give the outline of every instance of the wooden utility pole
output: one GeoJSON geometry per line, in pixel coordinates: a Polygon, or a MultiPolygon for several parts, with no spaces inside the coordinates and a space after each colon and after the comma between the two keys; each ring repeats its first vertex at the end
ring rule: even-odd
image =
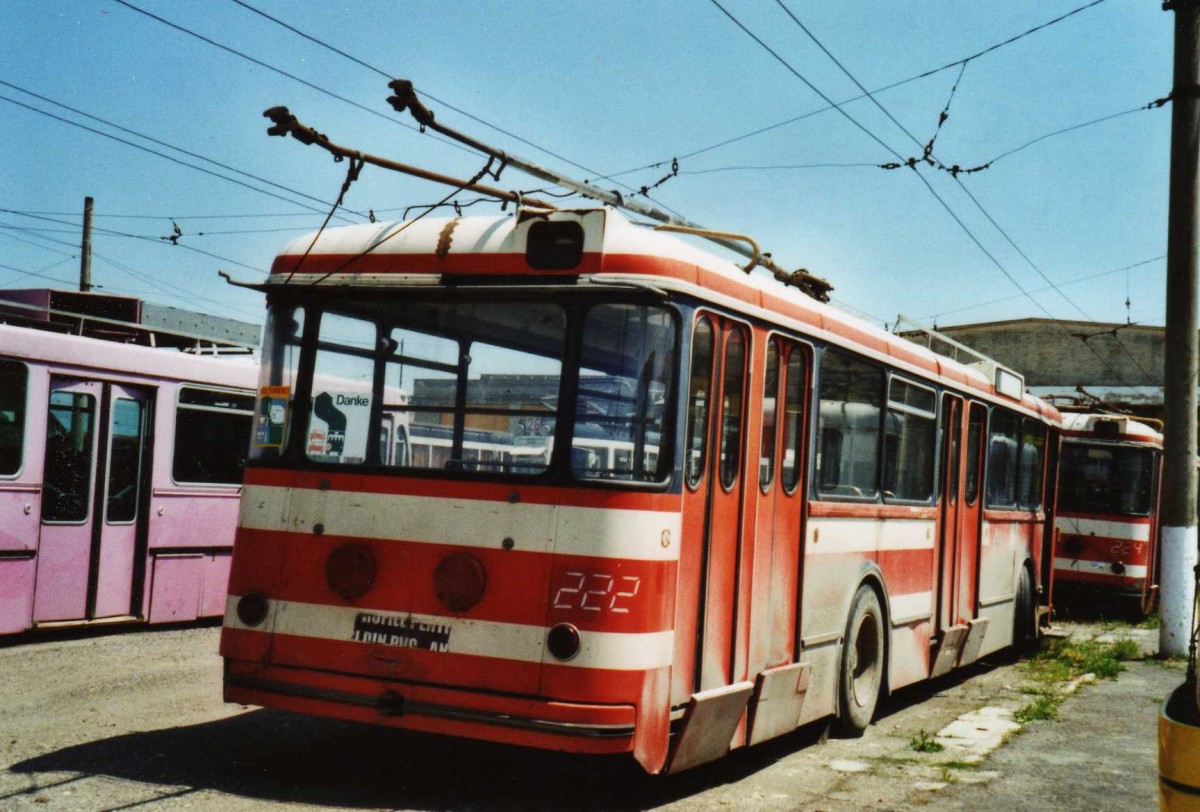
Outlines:
{"type": "Polygon", "coordinates": [[[1198,547],[1197,530],[1197,374],[1198,370],[1197,315],[1197,211],[1200,146],[1200,0],[1166,0],[1163,9],[1174,12],[1175,32],[1167,263],[1164,371],[1164,482],[1163,493],[1160,612],[1160,654],[1171,656],[1186,655],[1191,641],[1198,547]]]}
{"type": "Polygon", "coordinates": [[[92,289],[91,270],[91,252],[93,197],[85,197],[82,242],[79,290],[86,293],[92,289]]]}

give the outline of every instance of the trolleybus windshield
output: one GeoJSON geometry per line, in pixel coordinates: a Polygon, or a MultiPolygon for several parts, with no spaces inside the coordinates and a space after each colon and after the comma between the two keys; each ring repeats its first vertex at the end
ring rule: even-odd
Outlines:
{"type": "MultiPolygon", "coordinates": [[[[576,479],[654,483],[664,481],[671,471],[671,455],[661,449],[663,428],[669,424],[677,351],[678,320],[672,311],[657,305],[609,302],[497,301],[405,298],[400,300],[361,297],[328,303],[321,312],[309,306],[306,317],[316,320],[316,338],[302,358],[300,380],[312,380],[306,425],[295,427],[306,458],[311,462],[347,466],[515,476],[545,475],[552,470],[576,479]],[[390,453],[377,441],[392,423],[406,444],[390,453]]],[[[293,336],[276,337],[286,344],[298,340],[293,336]]]]}
{"type": "Polygon", "coordinates": [[[1074,443],[1064,443],[1059,476],[1061,487],[1059,497],[1059,509],[1068,512],[1115,515],[1149,515],[1152,505],[1155,452],[1150,449],[1074,443]]]}

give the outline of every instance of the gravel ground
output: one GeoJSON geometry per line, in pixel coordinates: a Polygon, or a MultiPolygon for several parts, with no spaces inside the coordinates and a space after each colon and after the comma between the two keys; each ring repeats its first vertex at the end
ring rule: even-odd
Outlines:
{"type": "MultiPolygon", "coordinates": [[[[1020,666],[997,660],[897,694],[863,739],[820,742],[820,729],[807,729],[669,779],[644,776],[628,758],[585,758],[400,732],[221,703],[216,627],[21,640],[0,647],[0,805],[5,810],[369,810],[606,809],[737,810],[979,809],[1154,809],[1157,802],[1155,739],[1157,705],[1183,677],[1182,665],[1136,663],[1117,680],[1084,686],[1063,705],[1061,721],[1030,724],[979,765],[963,765],[950,753],[917,753],[909,745],[984,706],[1010,711],[1027,703],[1020,666]]],[[[1156,631],[1121,630],[1153,649],[1156,631]]],[[[1069,624],[1068,632],[1089,637],[1100,632],[1095,626],[1069,624]]]]}

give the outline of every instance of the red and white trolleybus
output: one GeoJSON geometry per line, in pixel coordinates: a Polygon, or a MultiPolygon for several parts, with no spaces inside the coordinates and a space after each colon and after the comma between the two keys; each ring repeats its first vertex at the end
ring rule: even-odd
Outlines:
{"type": "Polygon", "coordinates": [[[554,211],[523,209],[514,216],[433,219],[332,229],[295,241],[279,255],[265,289],[269,309],[259,413],[276,417],[258,436],[248,466],[221,645],[227,700],[412,729],[581,753],[631,753],[649,772],[678,771],[830,716],[852,735],[868,726],[881,696],[1034,636],[1049,574],[1058,413],[1025,393],[1019,375],[994,365],[957,363],[606,208],[554,211]],[[388,421],[417,437],[442,437],[440,453],[396,454],[382,441],[388,421]]]}
{"type": "Polygon", "coordinates": [[[1059,533],[1054,560],[1055,580],[1058,585],[1093,589],[1119,597],[1135,598],[1142,613],[1150,610],[1156,596],[1159,536],[1158,515],[1163,443],[1161,434],[1150,426],[1129,417],[1104,414],[1065,412],[1056,521],[1059,533]]]}

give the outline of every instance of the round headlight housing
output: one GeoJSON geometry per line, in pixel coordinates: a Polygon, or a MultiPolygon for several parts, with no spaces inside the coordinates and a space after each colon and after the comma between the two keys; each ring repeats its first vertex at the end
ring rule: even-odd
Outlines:
{"type": "Polygon", "coordinates": [[[265,596],[258,592],[250,592],[240,597],[236,606],[236,614],[241,623],[249,627],[257,627],[265,621],[268,613],[269,605],[265,596]]]}
{"type": "Polygon", "coordinates": [[[451,554],[442,559],[434,572],[434,588],[437,598],[452,611],[461,612],[468,610],[479,602],[486,590],[487,580],[486,570],[480,561],[470,554],[461,552],[451,554]]]}
{"type": "Polygon", "coordinates": [[[349,543],[338,547],[327,557],[325,569],[326,582],[333,592],[348,601],[354,601],[366,594],[372,587],[377,576],[377,565],[374,553],[370,546],[360,543],[349,543]]]}
{"type": "Polygon", "coordinates": [[[580,631],[573,625],[569,623],[560,623],[550,629],[547,636],[547,648],[553,656],[560,660],[566,661],[575,657],[579,652],[581,645],[580,631]]]}

